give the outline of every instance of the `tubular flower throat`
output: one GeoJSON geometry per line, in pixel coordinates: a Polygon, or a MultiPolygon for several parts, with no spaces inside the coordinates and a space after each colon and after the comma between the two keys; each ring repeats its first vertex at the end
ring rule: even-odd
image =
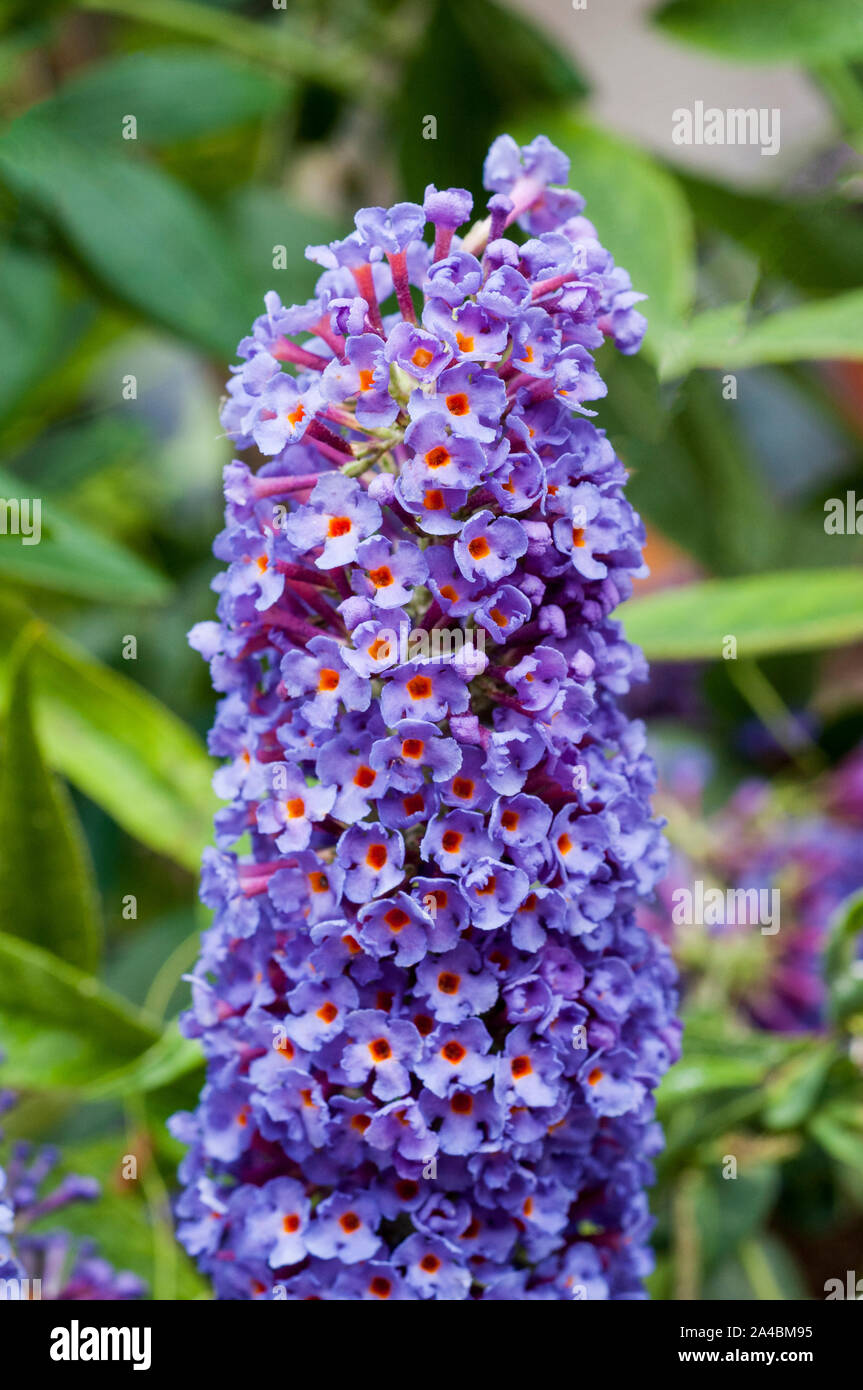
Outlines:
{"type": "Polygon", "coordinates": [[[647,669],[611,614],[642,571],[643,526],[624,497],[625,471],[587,404],[606,394],[592,355],[609,336],[623,353],[636,352],[646,327],[627,273],[615,266],[566,183],[569,161],[542,136],[523,149],[502,135],[485,160],[488,217],[459,238],[473,202],[465,190],[427,188],[424,203],[362,209],[348,238],[306,251],[323,269],[312,301],[286,309],[274,293],[240,349],[221,418],[236,447],[265,456],[257,471],[236,460],[225,469],[226,527],[215,543],[219,621],[200,623],[190,634],[222,696],[209,748],[226,762],[217,773],[216,848],[206,851],[201,895],[216,915],[203,940],[184,1032],[202,1042],[209,1070],[197,1111],[171,1121],[189,1150],[180,1169],[179,1236],[224,1299],[499,1299],[642,1298],[651,1223],[645,1193],[660,1143],[652,1092],[679,1049],[674,970],[666,947],[635,924],[635,907],[663,873],[666,844],[649,808],[654,776],[642,725],[625,719],[617,701],[647,669]]]}

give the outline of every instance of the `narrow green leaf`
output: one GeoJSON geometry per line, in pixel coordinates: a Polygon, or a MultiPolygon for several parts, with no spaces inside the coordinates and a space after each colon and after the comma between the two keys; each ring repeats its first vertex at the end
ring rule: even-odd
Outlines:
{"type": "MultiPolygon", "coordinates": [[[[188,869],[197,870],[202,848],[211,838],[211,819],[216,803],[210,785],[213,767],[197,736],[164,706],[125,677],[110,671],[57,633],[47,630],[38,639],[30,659],[36,725],[40,743],[50,764],[100,806],[133,836],[188,869]]],[[[0,595],[0,648],[7,649],[30,619],[25,608],[0,595]]]]}
{"type": "Polygon", "coordinates": [[[863,1011],[863,975],[859,958],[859,943],[863,927],[863,890],[850,895],[838,908],[831,922],[824,958],[824,973],[829,989],[828,1009],[831,1020],[838,1025],[854,1014],[863,1011]]]}
{"type": "Polygon", "coordinates": [[[826,1107],[815,1115],[809,1124],[809,1130],[818,1143],[837,1161],[850,1167],[858,1173],[863,1169],[863,1129],[860,1122],[862,1111],[859,1102],[850,1113],[847,1106],[841,1104],[826,1107]]]}
{"type": "Polygon", "coordinates": [[[830,1069],[837,1056],[836,1044],[830,1040],[812,1045],[811,1050],[791,1060],[768,1085],[765,1091],[764,1123],[771,1129],[794,1129],[802,1124],[817,1103],[830,1069]]]}
{"type": "Polygon", "coordinates": [[[0,932],[0,1035],[6,1055],[3,1068],[4,1083],[13,1087],[29,1086],[74,1089],[114,1071],[123,1059],[133,1060],[153,1045],[160,1035],[157,1026],[143,1013],[101,986],[98,980],[38,946],[0,932]]]}
{"type": "Polygon", "coordinates": [[[675,38],[740,62],[762,63],[796,61],[808,62],[835,57],[855,58],[863,56],[863,10],[857,0],[740,0],[672,0],[653,14],[653,21],[675,38]]]}
{"type": "Polygon", "coordinates": [[[618,611],[630,639],[642,646],[650,660],[719,660],[726,636],[736,637],[738,657],[753,657],[769,653],[811,650],[853,642],[863,636],[863,570],[850,568],[779,572],[696,583],[630,600],[618,611]]]}
{"type": "Polygon", "coordinates": [[[5,415],[25,390],[53,365],[60,350],[65,317],[62,304],[59,273],[53,261],[46,256],[8,244],[0,252],[0,416],[5,415]]]}
{"type": "MultiPolygon", "coordinates": [[[[165,599],[170,592],[168,581],[148,564],[109,538],[100,535],[76,519],[69,518],[43,498],[30,498],[28,525],[35,520],[34,505],[38,505],[39,529],[32,532],[32,540],[9,530],[0,536],[0,574],[26,584],[103,602],[152,603],[165,599]]],[[[17,500],[19,505],[29,490],[26,482],[0,469],[0,503],[17,500]]]]}
{"type": "Polygon", "coordinates": [[[124,147],[123,123],[132,115],[136,120],[135,138],[145,145],[160,146],[237,126],[273,113],[290,97],[291,88],[273,74],[213,50],[190,47],[170,47],[125,54],[90,67],[70,79],[38,110],[62,126],[66,133],[87,142],[109,144],[122,151],[124,147]]]}
{"type": "Polygon", "coordinates": [[[747,324],[747,307],[739,303],[696,315],[686,327],[677,329],[665,341],[660,361],[660,376],[667,380],[683,375],[697,367],[712,367],[733,370],[761,365],[825,359],[863,360],[863,290],[857,290],[778,312],[747,324]]]}
{"type": "Polygon", "coordinates": [[[756,1085],[763,1080],[766,1070],[764,1063],[759,1060],[742,1057],[725,1057],[694,1055],[689,1053],[668,1072],[662,1082],[659,1093],[659,1105],[665,1110],[680,1103],[712,1092],[756,1085]]]}
{"type": "Polygon", "coordinates": [[[101,940],[98,901],[86,842],[68,794],[46,768],[33,730],[26,662],[15,669],[5,726],[0,782],[0,931],[34,942],[80,969],[92,972],[99,960],[101,940]]]}
{"type": "Polygon", "coordinates": [[[71,138],[59,123],[37,109],[16,121],[0,139],[0,175],[18,195],[39,208],[56,223],[85,264],[117,296],[146,316],[222,357],[230,353],[249,320],[248,288],[240,283],[231,246],[217,222],[193,194],[127,146],[123,153],[89,145],[71,138]]]}
{"type": "Polygon", "coordinates": [[[658,357],[671,330],[689,310],[694,290],[694,245],[690,209],[676,180],[644,152],[560,109],[541,114],[528,125],[521,121],[514,134],[525,139],[541,130],[572,159],[570,182],[586,199],[586,215],[596,227],[601,241],[630,274],[635,289],[649,296],[643,307],[649,325],[644,348],[654,358],[658,357]]]}
{"type": "Polygon", "coordinates": [[[84,1087],[84,1098],[88,1100],[124,1097],[134,1093],[142,1094],[159,1088],[204,1067],[203,1055],[199,1044],[181,1036],[175,1022],[170,1024],[154,1044],[128,1065],[113,1069],[84,1087]]]}

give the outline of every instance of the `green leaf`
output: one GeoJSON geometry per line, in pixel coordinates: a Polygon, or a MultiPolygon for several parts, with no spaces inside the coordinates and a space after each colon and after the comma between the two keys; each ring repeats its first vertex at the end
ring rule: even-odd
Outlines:
{"type": "Polygon", "coordinates": [[[0,253],[0,417],[4,416],[28,387],[51,369],[62,347],[62,339],[66,318],[62,303],[59,273],[52,259],[7,243],[0,253]]]}
{"type": "MultiPolygon", "coordinates": [[[[600,240],[630,274],[635,289],[649,296],[643,307],[649,325],[644,348],[657,358],[668,334],[689,310],[694,290],[694,238],[689,207],[675,178],[642,151],[560,109],[543,114],[531,123],[530,134],[541,130],[572,159],[570,182],[586,199],[585,214],[596,227],[600,240]]],[[[514,133],[521,138],[528,138],[528,128],[522,122],[514,133]]]]}
{"type": "Polygon", "coordinates": [[[98,980],[38,946],[0,932],[0,1036],[6,1056],[3,1068],[4,1083],[13,1087],[53,1087],[73,1090],[116,1070],[120,1062],[138,1057],[156,1042],[160,1032],[151,1019],[100,985],[98,980]]]}
{"type": "Polygon", "coordinates": [[[768,1218],[779,1188],[779,1170],[775,1165],[761,1164],[732,1178],[724,1178],[716,1169],[704,1174],[704,1181],[698,1188],[696,1215],[704,1264],[710,1266],[716,1264],[735,1249],[741,1241],[751,1236],[768,1218]]]}
{"type": "Polygon", "coordinates": [[[739,0],[673,0],[653,14],[653,21],[675,38],[737,61],[759,63],[798,61],[809,63],[826,58],[863,56],[863,10],[856,0],[739,0]]]}
{"type": "MultiPolygon", "coordinates": [[[[587,87],[569,59],[534,23],[492,0],[472,0],[468,5],[455,0],[437,0],[427,8],[426,26],[403,69],[391,121],[405,195],[421,200],[426,183],[480,190],[482,164],[490,142],[535,106],[569,105],[583,96],[587,87]],[[431,112],[437,121],[434,138],[424,138],[424,123],[431,112]]],[[[524,139],[532,139],[543,127],[537,124],[524,139]]],[[[476,216],[483,215],[484,202],[476,204],[476,216]]]]}
{"type": "Polygon", "coordinates": [[[35,942],[71,964],[90,972],[96,967],[100,955],[101,931],[98,902],[88,849],[69,796],[44,765],[31,720],[27,661],[16,666],[4,732],[3,758],[0,768],[0,931],[35,942]]]}
{"type": "Polygon", "coordinates": [[[824,958],[824,973],[829,989],[828,1009],[831,1020],[839,1025],[854,1013],[863,1012],[863,976],[858,955],[860,934],[863,930],[863,890],[849,896],[838,908],[831,922],[824,958]]]}
{"type": "Polygon", "coordinates": [[[763,1080],[766,1068],[761,1060],[742,1057],[724,1057],[700,1055],[688,1053],[666,1075],[661,1084],[658,1096],[659,1107],[666,1110],[683,1102],[712,1092],[756,1085],[763,1080]]]}
{"type": "Polygon", "coordinates": [[[859,1173],[863,1167],[863,1125],[861,1119],[863,1112],[859,1102],[851,1106],[841,1102],[820,1110],[809,1123],[809,1131],[819,1144],[839,1163],[847,1165],[859,1173]]]}
{"type": "Polygon", "coordinates": [[[136,139],[145,145],[159,146],[238,126],[274,113],[289,97],[292,89],[274,75],[211,49],[171,47],[126,54],[90,67],[66,82],[59,91],[37,108],[68,134],[92,144],[106,143],[124,151],[123,121],[130,115],[136,117],[136,139]]]}
{"type": "Polygon", "coordinates": [[[0,139],[0,173],[16,194],[48,214],[86,265],[114,294],[146,316],[222,357],[229,354],[248,325],[249,307],[248,288],[241,285],[230,243],[209,211],[185,188],[128,148],[123,154],[81,143],[66,134],[61,125],[37,110],[17,120],[0,139]]]}
{"type": "Polygon", "coordinates": [[[708,581],[687,585],[628,601],[618,612],[630,640],[642,646],[650,660],[719,660],[722,656],[725,637],[736,637],[738,658],[753,657],[768,653],[811,650],[853,642],[863,636],[863,570],[850,568],[777,572],[761,575],[708,581]]]}
{"type": "Polygon", "coordinates": [[[863,360],[863,289],[773,313],[759,320],[747,323],[747,306],[743,304],[725,306],[696,315],[687,326],[676,330],[666,338],[660,361],[660,376],[667,380],[683,375],[697,367],[715,367],[731,371],[765,364],[828,359],[863,360]]]}
{"type": "Polygon", "coordinates": [[[133,1093],[142,1094],[157,1089],[198,1070],[204,1071],[204,1058],[199,1044],[182,1036],[174,1021],[153,1045],[128,1065],[110,1071],[87,1085],[84,1089],[83,1100],[121,1098],[133,1093]]]}
{"type": "Polygon", "coordinates": [[[321,267],[305,259],[305,246],[331,241],[345,230],[335,219],[295,204],[280,190],[263,186],[245,186],[230,199],[226,212],[246,282],[255,290],[255,304],[260,307],[266,292],[276,290],[285,304],[302,303],[311,296],[321,267]],[[275,246],[285,246],[287,263],[284,269],[273,268],[275,246]]]}
{"type": "MultiPolygon", "coordinates": [[[[197,736],[164,706],[125,677],[110,671],[55,632],[48,630],[41,634],[30,657],[36,725],[40,743],[50,764],[111,815],[130,835],[194,872],[198,867],[202,848],[211,839],[211,819],[216,803],[210,785],[213,767],[197,736]]],[[[7,648],[30,619],[27,611],[10,599],[0,595],[0,646],[7,648]]]]}
{"type": "MultiPolygon", "coordinates": [[[[153,603],[165,599],[170,592],[169,583],[148,564],[115,542],[96,533],[77,519],[71,519],[40,497],[41,534],[37,544],[25,543],[22,535],[0,534],[0,573],[22,583],[102,602],[153,603]]],[[[28,483],[0,469],[0,502],[21,498],[28,490],[28,483]]],[[[37,499],[30,499],[30,524],[34,520],[33,504],[37,499]]]]}
{"type": "Polygon", "coordinates": [[[345,93],[365,93],[370,76],[367,65],[353,46],[349,49],[329,36],[322,42],[318,34],[294,22],[283,12],[270,14],[268,22],[229,13],[229,6],[197,3],[193,0],[78,0],[78,8],[115,15],[138,24],[155,26],[198,42],[211,43],[259,63],[345,93]]]}
{"type": "Polygon", "coordinates": [[[742,191],[688,175],[677,174],[697,219],[708,227],[718,229],[757,255],[765,270],[813,293],[830,294],[859,287],[863,280],[863,245],[857,208],[843,198],[785,200],[742,191]]]}
{"type": "Polygon", "coordinates": [[[795,1129],[804,1122],[817,1103],[829,1072],[837,1056],[836,1043],[829,1041],[811,1044],[811,1050],[791,1060],[767,1086],[765,1092],[764,1122],[769,1129],[795,1129]]]}

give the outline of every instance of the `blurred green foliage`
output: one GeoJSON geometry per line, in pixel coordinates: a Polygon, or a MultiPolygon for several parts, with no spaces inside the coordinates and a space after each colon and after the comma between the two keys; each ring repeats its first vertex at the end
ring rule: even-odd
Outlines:
{"type": "MultiPolygon", "coordinates": [[[[495,0],[295,0],[283,10],[242,0],[54,0],[38,9],[17,0],[0,10],[0,492],[43,499],[43,542],[31,548],[0,534],[0,696],[4,713],[0,790],[0,1041],[8,1057],[3,1080],[26,1093],[13,1125],[64,1141],[67,1164],[104,1180],[103,1202],[75,1217],[119,1265],[138,1270],[159,1298],[207,1296],[170,1234],[169,1189],[180,1152],[163,1127],[170,1112],[195,1103],[202,1063],[175,1027],[204,914],[195,906],[195,871],[215,809],[203,739],[214,706],[203,663],[184,645],[187,627],[212,612],[210,544],[220,522],[220,469],[230,456],[216,414],[228,362],[270,287],[287,302],[307,297],[317,275],[302,248],[346,231],[355,205],[421,196],[427,181],[479,188],[484,150],[503,128],[528,139],[541,129],[566,151],[601,237],[649,297],[650,333],[638,361],[601,361],[610,389],[599,415],[633,473],[632,498],[673,555],[657,566],[684,586],[631,601],[631,632],[655,658],[719,661],[724,634],[735,633],[756,674],[737,684],[715,663],[702,684],[710,719],[701,728],[729,780],[748,770],[736,736],[745,717],[770,726],[787,706],[817,712],[824,756],[837,756],[863,735],[863,683],[850,644],[861,639],[860,536],[824,536],[823,500],[855,485],[863,427],[863,331],[860,167],[757,195],[690,175],[594,123],[586,78],[538,24],[495,0]],[[141,1183],[118,1179],[123,1154],[140,1157],[141,1183]],[[727,372],[739,373],[736,409],[722,396],[727,372]]],[[[659,1095],[669,1143],[659,1165],[656,1297],[796,1297],[818,1291],[805,1266],[814,1231],[841,1252],[863,1232],[863,1117],[859,1069],[847,1056],[863,1007],[850,944],[861,925],[859,902],[837,922],[830,955],[832,1024],[821,1040],[758,1035],[720,1007],[689,1019],[684,1057],[659,1095]],[[746,1167],[737,1183],[722,1182],[719,1163],[732,1145],[746,1167]]],[[[855,0],[672,0],[655,18],[665,33],[732,59],[809,63],[836,111],[834,145],[853,153],[863,134],[863,20],[855,0]]]]}

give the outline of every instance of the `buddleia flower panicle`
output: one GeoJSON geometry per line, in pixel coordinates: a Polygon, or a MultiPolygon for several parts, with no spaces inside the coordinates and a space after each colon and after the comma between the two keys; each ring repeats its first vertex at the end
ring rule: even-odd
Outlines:
{"type": "Polygon", "coordinates": [[[224,1299],[497,1299],[642,1298],[651,1225],[645,1192],[660,1142],[652,1090],[679,1050],[674,971],[666,948],[635,924],[635,907],[664,869],[664,840],[648,806],[654,778],[642,724],[627,721],[617,702],[646,667],[611,614],[642,570],[643,527],[624,496],[625,473],[591,406],[606,394],[593,354],[610,337],[622,353],[636,352],[646,326],[628,276],[603,247],[568,181],[568,159],[542,135],[523,148],[501,135],[485,160],[488,215],[460,237],[473,205],[466,190],[427,188],[424,203],[361,209],[349,236],[306,252],[323,270],[310,302],[286,308],[274,292],[240,348],[221,416],[228,435],[254,464],[235,459],[225,470],[226,526],[216,541],[218,618],[191,631],[221,698],[209,750],[220,759],[215,847],[205,853],[201,895],[215,915],[203,942],[183,1029],[205,1049],[208,1074],[196,1113],[175,1116],[172,1130],[190,1146],[180,1171],[179,1236],[224,1299]]]}
{"type": "MultiPolygon", "coordinates": [[[[97,1252],[92,1242],[77,1240],[61,1228],[44,1231],[44,1222],[57,1216],[71,1203],[96,1200],[100,1187],[94,1179],[71,1174],[62,1178],[53,1188],[46,1186],[60,1156],[51,1146],[37,1149],[22,1140],[11,1146],[11,1154],[0,1168],[0,1300],[35,1299],[63,1301],[130,1300],[145,1296],[145,1285],[131,1271],[118,1272],[97,1252]]],[[[10,1090],[0,1092],[0,1115],[14,1104],[16,1097],[10,1090]]]]}

